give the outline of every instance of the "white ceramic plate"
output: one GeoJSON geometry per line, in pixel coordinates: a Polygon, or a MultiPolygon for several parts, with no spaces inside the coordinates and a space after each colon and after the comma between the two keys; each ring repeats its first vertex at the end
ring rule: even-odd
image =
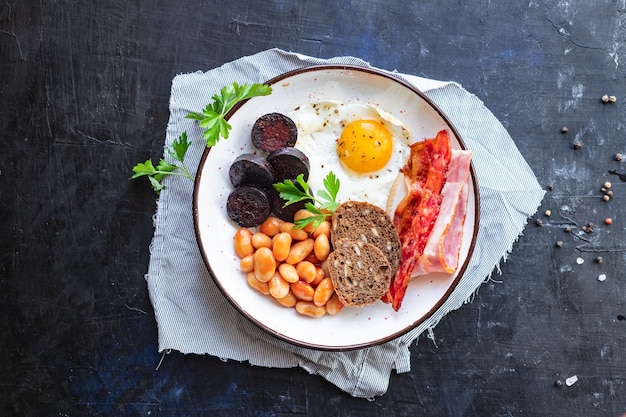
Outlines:
{"type": "Polygon", "coordinates": [[[248,286],[245,276],[239,269],[239,260],[233,249],[233,236],[238,226],[229,219],[226,212],[227,197],[232,190],[228,175],[230,163],[240,154],[253,151],[250,136],[252,125],[259,116],[271,112],[287,113],[303,103],[329,99],[350,102],[372,103],[383,108],[404,122],[410,129],[415,140],[434,136],[439,130],[446,129],[450,132],[452,148],[465,148],[458,134],[442,112],[425,96],[409,84],[385,73],[366,68],[349,66],[316,66],[290,72],[269,81],[273,88],[272,95],[250,99],[230,112],[229,122],[233,126],[229,139],[220,141],[214,148],[205,150],[198,171],[194,194],[194,219],[199,247],[205,262],[216,284],[233,306],[252,322],[271,334],[290,343],[319,350],[348,350],[376,345],[400,336],[418,325],[435,312],[450,294],[460,279],[473,249],[473,244],[478,227],[478,194],[473,169],[470,181],[470,194],[458,272],[454,274],[433,274],[417,278],[410,283],[400,311],[394,312],[390,305],[379,302],[364,308],[345,308],[337,315],[311,318],[298,314],[295,309],[282,307],[269,296],[265,296],[248,286]]]}

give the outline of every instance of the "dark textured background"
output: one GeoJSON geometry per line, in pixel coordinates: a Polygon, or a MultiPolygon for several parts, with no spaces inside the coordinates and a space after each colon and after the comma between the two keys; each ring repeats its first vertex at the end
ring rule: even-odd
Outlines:
{"type": "Polygon", "coordinates": [[[438,0],[262,1],[23,1],[0,3],[0,415],[7,416],[236,416],[329,416],[618,416],[626,411],[626,341],[624,184],[606,170],[624,168],[614,160],[615,153],[625,151],[626,3],[614,0],[530,1],[438,0]],[[352,398],[328,383],[299,369],[275,370],[200,356],[168,355],[159,368],[156,326],[145,283],[156,198],[145,181],[128,182],[134,163],[162,155],[171,81],[175,74],[213,68],[231,60],[275,46],[319,57],[355,55],[378,67],[459,83],[478,96],[507,128],[543,186],[552,185],[536,217],[544,221],[540,228],[532,218],[507,260],[471,301],[445,318],[434,330],[434,341],[423,336],[412,350],[412,373],[392,376],[387,394],[373,401],[352,398]],[[600,188],[605,180],[613,181],[614,199],[604,204],[600,188]],[[579,380],[574,386],[556,388],[553,382],[576,374],[579,380]],[[599,98],[606,93],[617,96],[616,104],[603,104],[599,98]],[[592,234],[579,232],[589,222],[596,223],[592,234]],[[571,145],[576,139],[584,145],[577,151],[571,145]],[[611,227],[602,221],[612,216],[611,227]]]}

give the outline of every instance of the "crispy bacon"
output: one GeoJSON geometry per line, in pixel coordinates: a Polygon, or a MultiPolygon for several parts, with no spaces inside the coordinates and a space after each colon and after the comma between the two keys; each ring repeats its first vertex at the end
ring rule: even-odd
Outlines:
{"type": "Polygon", "coordinates": [[[436,220],[438,216],[442,200],[441,192],[446,180],[447,168],[451,158],[451,150],[448,132],[443,130],[438,132],[435,138],[423,140],[412,145],[408,162],[402,169],[407,185],[407,195],[398,206],[394,214],[394,222],[402,244],[402,249],[400,265],[391,283],[389,291],[382,300],[391,303],[395,311],[399,310],[414,268],[419,257],[423,252],[436,220]]]}

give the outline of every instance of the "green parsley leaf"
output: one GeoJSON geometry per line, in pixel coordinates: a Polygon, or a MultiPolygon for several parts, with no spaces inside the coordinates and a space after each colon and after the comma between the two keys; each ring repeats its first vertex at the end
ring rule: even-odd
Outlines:
{"type": "Polygon", "coordinates": [[[225,118],[226,114],[237,104],[247,99],[259,96],[271,95],[272,89],[269,85],[261,84],[246,84],[240,85],[234,82],[232,85],[224,86],[219,93],[212,96],[213,102],[208,104],[200,113],[196,112],[191,112],[185,117],[198,121],[200,127],[204,129],[203,138],[206,142],[206,147],[213,147],[221,138],[228,139],[231,126],[225,118]]]}
{"type": "Polygon", "coordinates": [[[130,178],[132,179],[137,178],[141,176],[148,175],[154,175],[156,172],[156,170],[152,163],[153,162],[149,159],[144,163],[139,163],[135,165],[132,169],[135,174],[130,178]]]}
{"type": "Polygon", "coordinates": [[[286,201],[284,207],[301,201],[306,201],[305,208],[314,215],[312,216],[295,221],[296,228],[303,228],[310,224],[315,228],[332,215],[339,205],[337,198],[340,185],[340,181],[331,170],[323,181],[325,189],[318,192],[318,198],[311,194],[307,183],[302,174],[298,175],[295,181],[287,180],[273,185],[275,189],[279,192],[280,197],[286,201]]]}
{"type": "Polygon", "coordinates": [[[168,153],[176,160],[182,163],[184,160],[185,155],[191,144],[191,143],[188,139],[187,133],[185,130],[178,139],[173,142],[171,149],[167,149],[168,153]]]}
{"type": "Polygon", "coordinates": [[[172,175],[183,176],[194,181],[193,177],[188,170],[184,163],[184,158],[191,143],[188,139],[186,132],[183,132],[179,138],[175,139],[170,147],[166,148],[166,152],[175,160],[181,163],[178,165],[170,163],[163,159],[160,159],[158,165],[155,167],[150,159],[147,160],[143,163],[138,163],[132,168],[133,174],[129,179],[135,179],[144,176],[148,176],[153,189],[158,195],[165,187],[162,183],[163,178],[168,175],[172,175]]]}
{"type": "Polygon", "coordinates": [[[321,205],[321,208],[326,209],[332,212],[336,210],[340,203],[337,200],[337,195],[339,190],[340,184],[339,180],[331,170],[323,181],[325,188],[325,190],[318,191],[318,195],[323,199],[327,201],[321,205]]]}

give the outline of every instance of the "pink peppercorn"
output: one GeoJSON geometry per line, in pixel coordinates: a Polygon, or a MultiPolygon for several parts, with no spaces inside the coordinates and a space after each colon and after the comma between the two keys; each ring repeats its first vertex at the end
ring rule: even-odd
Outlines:
{"type": "Polygon", "coordinates": [[[605,224],[610,225],[612,224],[612,219],[610,218],[606,218],[605,220],[605,224]]]}

